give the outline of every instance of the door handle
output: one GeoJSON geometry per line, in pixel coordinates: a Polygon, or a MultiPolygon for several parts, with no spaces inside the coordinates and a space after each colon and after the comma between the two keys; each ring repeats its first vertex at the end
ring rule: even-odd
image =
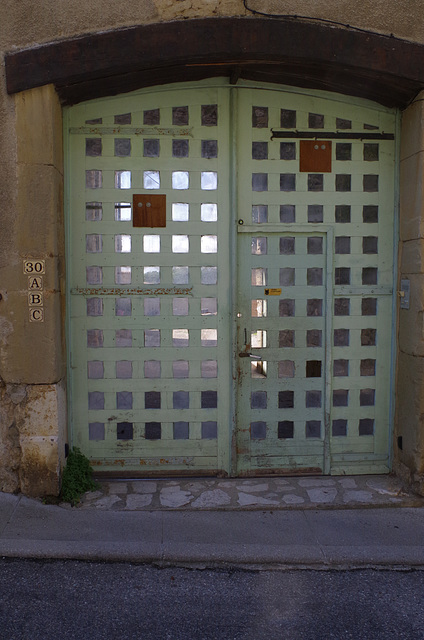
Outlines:
{"type": "Polygon", "coordinates": [[[245,358],[247,357],[255,360],[260,360],[262,359],[261,356],[250,353],[243,352],[240,352],[238,357],[245,358]]]}

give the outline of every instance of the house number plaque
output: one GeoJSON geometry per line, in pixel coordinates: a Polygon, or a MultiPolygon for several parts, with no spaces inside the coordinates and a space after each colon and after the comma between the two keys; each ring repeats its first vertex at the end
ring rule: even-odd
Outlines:
{"type": "Polygon", "coordinates": [[[44,282],[43,277],[45,273],[45,260],[23,260],[23,270],[28,278],[28,296],[29,318],[29,322],[44,322],[44,282]]]}

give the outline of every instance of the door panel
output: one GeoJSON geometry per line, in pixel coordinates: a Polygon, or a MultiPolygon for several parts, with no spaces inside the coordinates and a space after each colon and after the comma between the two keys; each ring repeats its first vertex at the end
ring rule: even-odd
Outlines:
{"type": "Polygon", "coordinates": [[[69,371],[72,439],[101,471],[135,475],[156,474],[377,473],[389,470],[391,391],[395,161],[393,140],[378,135],[395,133],[396,113],[373,104],[344,97],[239,81],[234,88],[224,78],[181,86],[173,85],[78,105],[67,110],[68,244],[69,371]]]}

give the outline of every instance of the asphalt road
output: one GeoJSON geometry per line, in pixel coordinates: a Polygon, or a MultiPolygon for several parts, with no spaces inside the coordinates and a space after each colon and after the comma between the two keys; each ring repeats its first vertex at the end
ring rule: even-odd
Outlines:
{"type": "Polygon", "coordinates": [[[424,571],[371,570],[333,571],[293,570],[282,571],[194,570],[179,568],[164,568],[122,563],[108,564],[67,561],[0,560],[0,640],[107,640],[234,640],[238,639],[259,640],[345,640],[424,639],[424,571]]]}

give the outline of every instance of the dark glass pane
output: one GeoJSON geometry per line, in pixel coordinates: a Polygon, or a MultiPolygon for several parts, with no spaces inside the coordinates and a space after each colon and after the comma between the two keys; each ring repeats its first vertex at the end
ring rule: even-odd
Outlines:
{"type": "Polygon", "coordinates": [[[360,406],[374,406],[375,404],[375,389],[361,389],[360,392],[360,406]]]}
{"type": "Polygon", "coordinates": [[[295,205],[280,205],[280,222],[285,223],[294,223],[295,221],[295,205]]]}
{"type": "Polygon", "coordinates": [[[143,139],[143,153],[144,157],[159,157],[160,153],[160,143],[159,139],[143,139]]]}
{"type": "Polygon", "coordinates": [[[188,125],[189,121],[189,110],[188,106],[183,106],[179,107],[172,107],[172,125],[188,125]]]}
{"type": "Polygon", "coordinates": [[[280,237],[279,243],[280,249],[280,254],[285,255],[294,255],[295,253],[295,238],[293,237],[280,237]]]}
{"type": "Polygon", "coordinates": [[[375,143],[364,143],[363,155],[364,161],[378,161],[379,159],[379,145],[375,143]]]}
{"type": "Polygon", "coordinates": [[[285,160],[295,160],[296,158],[296,143],[292,142],[281,142],[280,145],[280,159],[285,160]]]}
{"type": "Polygon", "coordinates": [[[310,391],[306,391],[305,398],[305,404],[306,408],[320,408],[322,403],[322,395],[320,390],[308,390],[310,391]]]}
{"type": "Polygon", "coordinates": [[[336,191],[341,192],[347,192],[351,191],[351,175],[347,174],[337,174],[336,177],[335,181],[336,191]]]}
{"type": "Polygon", "coordinates": [[[206,421],[201,423],[201,438],[204,439],[216,439],[217,437],[217,422],[215,421],[206,421]]]}
{"type": "Polygon", "coordinates": [[[309,113],[308,120],[308,124],[309,128],[324,128],[324,115],[321,114],[309,113]]]}
{"type": "Polygon", "coordinates": [[[101,138],[97,138],[91,139],[87,138],[85,142],[86,142],[86,156],[92,156],[90,157],[101,156],[102,154],[102,142],[101,138]]]}
{"type": "Polygon", "coordinates": [[[335,253],[338,254],[350,254],[351,250],[351,238],[347,236],[346,237],[342,236],[343,237],[336,237],[335,240],[335,253]]]}
{"type": "Polygon", "coordinates": [[[323,283],[323,269],[321,268],[308,268],[307,271],[307,285],[310,286],[321,286],[323,283]]]}
{"type": "Polygon", "coordinates": [[[322,223],[323,221],[323,206],[321,205],[308,205],[308,223],[322,223]]]}
{"type": "Polygon", "coordinates": [[[378,223],[378,206],[374,205],[364,205],[363,210],[363,222],[366,223],[378,223]]]}
{"type": "Polygon", "coordinates": [[[336,419],[338,420],[333,420],[332,425],[332,436],[336,437],[339,436],[346,436],[347,434],[347,420],[345,419],[336,419]]]}
{"type": "Polygon", "coordinates": [[[133,408],[133,397],[132,392],[125,391],[121,391],[116,393],[116,408],[123,410],[129,410],[133,408]]]}
{"type": "Polygon", "coordinates": [[[363,178],[363,191],[366,192],[377,192],[379,188],[379,176],[377,175],[364,175],[363,178]]]}
{"type": "Polygon", "coordinates": [[[362,284],[365,285],[376,285],[377,283],[378,277],[378,273],[377,268],[373,267],[366,267],[362,269],[362,284]]]}
{"type": "Polygon", "coordinates": [[[308,174],[308,191],[320,192],[323,191],[324,187],[324,178],[323,174],[308,174]]]}
{"type": "Polygon", "coordinates": [[[263,391],[255,391],[251,392],[251,408],[254,409],[266,409],[267,407],[267,392],[263,391]]]}
{"type": "Polygon", "coordinates": [[[251,439],[265,439],[266,437],[266,422],[260,421],[258,422],[254,422],[250,423],[250,431],[251,439]]]}
{"type": "Polygon", "coordinates": [[[321,347],[322,345],[322,331],[320,330],[307,330],[306,340],[307,346],[312,348],[317,347],[321,347]]]}
{"type": "Polygon", "coordinates": [[[216,158],[218,157],[218,144],[217,140],[201,140],[201,157],[209,159],[216,158]]]}
{"type": "Polygon", "coordinates": [[[307,253],[311,255],[321,255],[323,252],[323,238],[321,237],[308,237],[307,240],[307,253]]]}
{"type": "Polygon", "coordinates": [[[344,389],[336,389],[338,390],[333,390],[333,406],[336,407],[347,407],[348,405],[349,391],[344,389]]]}
{"type": "Polygon", "coordinates": [[[282,421],[278,422],[278,438],[281,439],[292,439],[294,436],[294,422],[292,421],[282,421]]]}
{"type": "Polygon", "coordinates": [[[189,439],[189,423],[183,421],[173,422],[173,439],[177,440],[178,439],[189,439]]]}
{"type": "Polygon", "coordinates": [[[268,174],[264,173],[253,173],[252,176],[252,190],[255,191],[267,191],[268,189],[268,174]]]}
{"type": "Polygon", "coordinates": [[[335,208],[335,222],[338,223],[350,223],[351,221],[351,207],[348,205],[336,205],[335,208]]]}
{"type": "Polygon", "coordinates": [[[323,300],[321,299],[310,299],[308,300],[307,301],[307,316],[310,317],[318,316],[322,316],[322,306],[323,300]]]}
{"type": "Polygon", "coordinates": [[[279,333],[279,347],[282,348],[291,348],[295,346],[295,331],[293,330],[280,330],[279,333]]]}
{"type": "Polygon", "coordinates": [[[187,391],[174,391],[173,394],[173,409],[185,409],[189,408],[189,392],[187,391]]]}
{"type": "Polygon", "coordinates": [[[295,285],[295,268],[285,267],[284,268],[280,268],[279,278],[279,282],[281,286],[286,287],[295,285]]]}
{"type": "Polygon", "coordinates": [[[216,408],[217,406],[217,391],[207,390],[209,391],[202,391],[201,394],[201,408],[216,408]]]}
{"type": "Polygon", "coordinates": [[[182,158],[189,157],[189,140],[172,140],[172,156],[178,158],[182,158]]]}
{"type": "Polygon", "coordinates": [[[264,107],[252,106],[252,127],[257,128],[264,128],[268,127],[268,108],[264,107]]]}
{"type": "Polygon", "coordinates": [[[364,419],[360,419],[359,422],[359,436],[363,436],[372,435],[374,434],[374,419],[366,418],[364,419]]]}
{"type": "Polygon", "coordinates": [[[149,422],[145,423],[145,439],[148,440],[157,440],[161,439],[161,423],[157,422],[149,422]]]}
{"type": "Polygon", "coordinates": [[[333,361],[333,375],[336,377],[344,377],[349,375],[349,361],[344,359],[338,359],[333,361]]]}
{"type": "Polygon", "coordinates": [[[278,407],[281,408],[294,408],[294,392],[292,391],[280,391],[278,394],[278,407]]]}
{"type": "Polygon", "coordinates": [[[360,365],[360,375],[363,376],[375,376],[376,372],[376,360],[374,359],[362,359],[360,365]]]}
{"type": "Polygon", "coordinates": [[[152,110],[145,110],[143,113],[143,124],[148,125],[159,125],[160,123],[160,110],[158,109],[154,109],[152,110]]]}
{"type": "Polygon", "coordinates": [[[306,377],[310,378],[312,377],[316,378],[317,377],[321,377],[322,373],[322,361],[318,360],[312,360],[310,361],[306,361],[306,377]]]}
{"type": "Polygon", "coordinates": [[[202,126],[217,126],[218,116],[218,104],[213,104],[211,105],[201,105],[201,122],[202,126]]]}
{"type": "Polygon", "coordinates": [[[336,160],[341,161],[350,161],[352,158],[352,147],[351,143],[336,143],[336,160]]]}
{"type": "Polygon", "coordinates": [[[126,157],[131,156],[131,139],[114,139],[114,152],[115,156],[120,157],[126,157]]]}
{"type": "Polygon", "coordinates": [[[268,157],[268,143],[266,142],[252,142],[252,159],[260,160],[267,159],[268,157]]]}
{"type": "Polygon", "coordinates": [[[369,236],[367,237],[363,237],[363,253],[366,254],[377,254],[378,252],[378,238],[373,236],[369,236]]]}
{"type": "Polygon", "coordinates": [[[376,329],[374,328],[367,328],[361,330],[361,345],[364,346],[372,346],[376,345],[376,329]]]}
{"type": "Polygon", "coordinates": [[[161,392],[151,391],[149,392],[145,392],[145,409],[160,409],[161,407],[161,392]]]}
{"type": "Polygon", "coordinates": [[[290,192],[291,191],[295,191],[296,189],[296,174],[280,174],[280,191],[290,192]]]}
{"type": "Polygon", "coordinates": [[[311,420],[310,421],[306,421],[305,426],[305,437],[308,438],[317,438],[321,437],[321,421],[311,420]]]}
{"type": "Polygon", "coordinates": [[[124,114],[114,115],[114,123],[117,124],[131,124],[132,120],[132,118],[131,113],[128,113],[124,114]]]}
{"type": "Polygon", "coordinates": [[[345,346],[349,346],[349,329],[335,329],[334,332],[334,346],[339,346],[343,347],[345,346]]]}
{"type": "Polygon", "coordinates": [[[133,423],[125,422],[121,422],[117,423],[117,439],[120,440],[132,440],[133,438],[133,423]]]}
{"type": "Polygon", "coordinates": [[[377,299],[375,298],[364,298],[361,303],[362,311],[362,316],[375,316],[377,312],[377,299]]]}
{"type": "Polygon", "coordinates": [[[336,268],[335,271],[335,284],[338,285],[349,285],[350,283],[350,268],[343,267],[341,268],[336,268]]]}
{"type": "Polygon", "coordinates": [[[336,298],[334,302],[334,315],[337,316],[349,316],[350,314],[350,299],[348,298],[336,298]]]}
{"type": "Polygon", "coordinates": [[[349,120],[344,119],[340,118],[336,118],[336,128],[339,129],[351,129],[352,127],[352,122],[349,120]]]}
{"type": "Polygon", "coordinates": [[[295,316],[295,300],[293,299],[283,299],[279,301],[279,316],[282,317],[291,317],[295,316]]]}
{"type": "Polygon", "coordinates": [[[280,124],[281,128],[295,128],[296,126],[296,111],[292,110],[285,109],[281,109],[280,116],[280,124]]]}

